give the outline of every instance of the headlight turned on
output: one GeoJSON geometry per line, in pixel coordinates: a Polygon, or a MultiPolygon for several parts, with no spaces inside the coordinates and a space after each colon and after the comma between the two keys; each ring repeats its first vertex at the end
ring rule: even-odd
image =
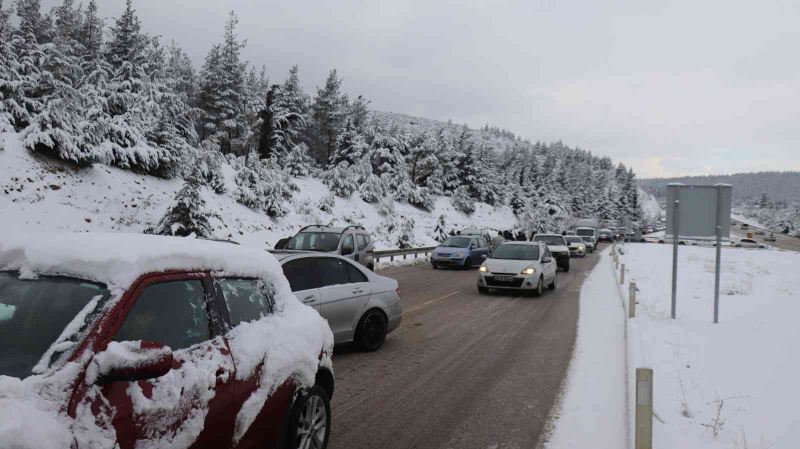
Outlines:
{"type": "Polygon", "coordinates": [[[484,273],[488,272],[488,268],[484,265],[482,265],[479,267],[479,271],[483,273],[484,273]]]}
{"type": "Polygon", "coordinates": [[[520,273],[526,275],[531,275],[535,273],[536,271],[537,270],[533,267],[529,267],[527,268],[526,268],[520,273]]]}

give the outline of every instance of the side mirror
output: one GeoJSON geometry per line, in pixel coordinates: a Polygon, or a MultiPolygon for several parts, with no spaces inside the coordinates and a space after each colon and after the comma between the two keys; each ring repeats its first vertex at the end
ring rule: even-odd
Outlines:
{"type": "Polygon", "coordinates": [[[476,249],[477,247],[477,245],[473,243],[472,245],[471,243],[469,248],[472,249],[476,249]]]}
{"type": "Polygon", "coordinates": [[[167,374],[172,368],[174,361],[172,350],[168,347],[156,342],[148,341],[110,342],[107,349],[95,355],[87,372],[87,379],[92,379],[96,383],[104,383],[116,381],[133,381],[157,378],[167,374]]]}
{"type": "Polygon", "coordinates": [[[487,259],[488,257],[488,255],[486,254],[482,254],[481,256],[483,259],[487,259]]]}
{"type": "Polygon", "coordinates": [[[544,257],[542,260],[542,263],[548,263],[552,262],[552,258],[548,257],[544,257]]]}

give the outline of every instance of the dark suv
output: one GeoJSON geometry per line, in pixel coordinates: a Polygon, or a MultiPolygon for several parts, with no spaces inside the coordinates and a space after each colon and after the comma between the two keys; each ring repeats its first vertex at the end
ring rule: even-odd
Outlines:
{"type": "Polygon", "coordinates": [[[355,225],[344,227],[336,227],[317,225],[311,225],[303,228],[293,237],[289,240],[283,249],[292,250],[325,252],[329,252],[349,258],[365,266],[370,270],[374,270],[374,244],[364,227],[355,225]]]}

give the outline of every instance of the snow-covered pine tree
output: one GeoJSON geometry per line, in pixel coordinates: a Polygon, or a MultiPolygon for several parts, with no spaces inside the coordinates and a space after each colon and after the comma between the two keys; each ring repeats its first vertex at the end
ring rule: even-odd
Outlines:
{"type": "Polygon", "coordinates": [[[308,149],[305,143],[300,143],[293,146],[283,162],[284,170],[292,176],[296,177],[309,175],[314,168],[314,161],[309,154],[308,149]]]}
{"type": "Polygon", "coordinates": [[[451,197],[451,203],[456,210],[464,213],[468,215],[472,214],[475,210],[475,200],[470,196],[468,192],[467,187],[462,186],[457,188],[456,188],[451,197]]]}
{"type": "Polygon", "coordinates": [[[348,108],[347,119],[357,131],[361,131],[367,126],[368,110],[370,102],[361,95],[359,95],[349,104],[348,108]]]}
{"type": "Polygon", "coordinates": [[[180,48],[173,39],[166,51],[166,64],[165,73],[170,89],[176,94],[188,105],[193,103],[197,94],[197,77],[191,60],[182,48],[180,48]]]}
{"type": "Polygon", "coordinates": [[[241,138],[246,128],[244,113],[246,105],[245,83],[246,79],[246,63],[241,60],[241,50],[245,47],[245,43],[239,40],[236,31],[239,17],[231,10],[225,28],[223,43],[213,46],[206,58],[201,74],[199,101],[199,107],[204,111],[202,123],[202,137],[215,139],[225,154],[234,150],[234,140],[241,138]]]}
{"type": "Polygon", "coordinates": [[[328,187],[332,193],[338,196],[346,198],[351,196],[354,191],[358,190],[358,181],[357,176],[354,171],[347,162],[343,162],[334,166],[326,171],[323,176],[323,181],[328,187]]]}
{"type": "Polygon", "coordinates": [[[412,217],[400,216],[399,233],[397,240],[397,246],[401,249],[414,247],[415,241],[415,237],[414,233],[415,227],[415,222],[412,217]]]}
{"type": "Polygon", "coordinates": [[[335,150],[329,162],[329,166],[334,166],[344,162],[351,166],[357,164],[367,150],[363,137],[358,131],[352,120],[348,119],[343,129],[338,137],[335,150]]]}
{"type": "Polygon", "coordinates": [[[337,138],[347,112],[347,97],[341,93],[341,87],[342,81],[338,76],[336,68],[330,72],[323,88],[319,88],[311,106],[313,121],[313,139],[314,145],[313,150],[317,160],[326,164],[330,161],[336,147],[337,138]]]}
{"type": "Polygon", "coordinates": [[[388,196],[387,188],[381,178],[371,173],[361,184],[359,190],[359,194],[364,201],[370,203],[377,203],[379,202],[388,196]]]}
{"type": "Polygon", "coordinates": [[[169,207],[157,226],[146,232],[162,235],[180,236],[184,237],[192,235],[204,238],[212,238],[214,232],[211,219],[223,220],[217,212],[210,210],[200,193],[200,184],[195,180],[190,178],[185,181],[183,187],[175,194],[174,204],[169,207]]]}
{"type": "Polygon", "coordinates": [[[318,205],[318,209],[323,212],[331,214],[335,206],[335,198],[332,192],[330,194],[323,196],[320,200],[318,205]]]}
{"type": "Polygon", "coordinates": [[[233,194],[236,201],[250,208],[263,210],[266,214],[272,217],[279,217],[285,215],[287,211],[285,205],[286,200],[291,197],[288,178],[275,164],[273,160],[261,160],[256,153],[249,153],[243,160],[236,162],[237,171],[234,179],[237,187],[233,194]]]}
{"type": "Polygon", "coordinates": [[[432,236],[434,240],[440,243],[444,242],[448,237],[446,226],[446,219],[444,214],[441,214],[437,220],[433,232],[432,236]]]}
{"type": "Polygon", "coordinates": [[[22,112],[23,108],[16,100],[16,97],[19,93],[19,71],[20,67],[14,47],[12,44],[12,26],[10,22],[10,11],[4,8],[3,0],[0,0],[0,133],[14,130],[16,121],[14,110],[20,115],[27,115],[27,111],[22,112]]]}

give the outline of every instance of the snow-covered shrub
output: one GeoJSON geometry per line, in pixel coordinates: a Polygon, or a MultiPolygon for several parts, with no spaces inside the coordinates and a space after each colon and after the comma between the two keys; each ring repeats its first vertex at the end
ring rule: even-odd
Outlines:
{"type": "Polygon", "coordinates": [[[309,156],[307,147],[303,142],[294,146],[289,152],[282,164],[283,168],[292,176],[296,177],[309,175],[314,166],[314,160],[309,156]]]}
{"type": "Polygon", "coordinates": [[[466,188],[462,186],[456,189],[453,193],[451,199],[451,203],[455,209],[466,214],[472,214],[475,210],[475,205],[473,200],[468,193],[466,188]]]}
{"type": "Polygon", "coordinates": [[[401,216],[400,219],[399,230],[399,234],[397,240],[397,246],[402,249],[405,248],[410,248],[414,246],[415,240],[414,235],[415,221],[410,217],[401,216]]]}
{"type": "Polygon", "coordinates": [[[383,197],[380,201],[377,207],[377,211],[381,216],[386,217],[392,217],[395,213],[394,200],[389,197],[383,197]]]}
{"type": "Polygon", "coordinates": [[[261,160],[252,152],[239,167],[234,178],[237,187],[233,195],[237,202],[254,209],[260,209],[272,217],[278,217],[286,215],[285,200],[292,195],[288,188],[288,179],[282,171],[277,168],[271,160],[265,161],[261,160]]]}
{"type": "Polygon", "coordinates": [[[426,211],[431,211],[434,206],[434,201],[432,196],[428,188],[415,186],[415,187],[410,193],[407,199],[407,202],[412,205],[426,211]]]}
{"type": "Polygon", "coordinates": [[[359,189],[360,196],[365,202],[372,203],[376,203],[387,197],[387,190],[382,179],[371,173],[361,185],[359,189]]]}
{"type": "Polygon", "coordinates": [[[194,235],[201,237],[209,238],[213,236],[213,228],[210,223],[211,218],[221,220],[221,216],[217,212],[209,210],[199,191],[200,186],[197,182],[190,180],[185,182],[183,186],[175,196],[175,202],[166,212],[156,227],[145,232],[163,235],[186,236],[194,235]]]}
{"type": "Polygon", "coordinates": [[[212,189],[215,193],[220,194],[225,193],[226,189],[224,177],[222,170],[222,165],[225,159],[218,147],[208,141],[204,141],[200,146],[199,150],[191,149],[186,156],[186,160],[184,178],[193,178],[212,189]]]}
{"type": "Polygon", "coordinates": [[[439,217],[434,228],[432,235],[433,239],[440,243],[447,239],[448,235],[446,230],[446,226],[445,215],[441,214],[439,217]]]}
{"type": "Polygon", "coordinates": [[[320,199],[318,206],[319,210],[326,213],[332,213],[335,205],[335,198],[332,193],[327,195],[320,199]]]}
{"type": "Polygon", "coordinates": [[[323,181],[325,185],[327,185],[332,193],[338,196],[347,198],[351,196],[353,192],[358,189],[358,181],[357,176],[347,163],[343,162],[326,171],[323,176],[323,181]]]}

